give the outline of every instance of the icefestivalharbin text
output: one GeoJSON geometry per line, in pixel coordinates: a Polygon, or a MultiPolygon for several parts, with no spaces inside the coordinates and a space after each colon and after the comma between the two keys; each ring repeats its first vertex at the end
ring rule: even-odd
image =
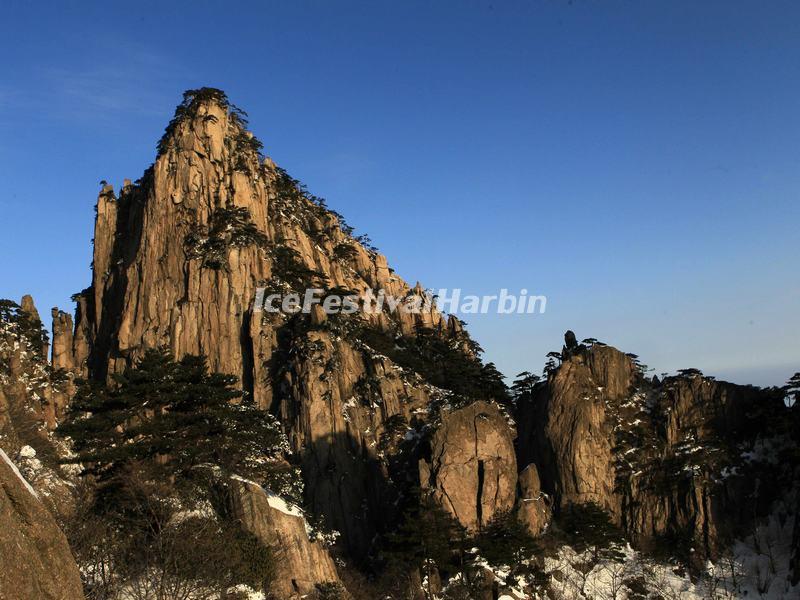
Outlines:
{"type": "Polygon", "coordinates": [[[504,288],[496,295],[462,295],[462,289],[440,289],[436,295],[430,289],[418,294],[412,292],[402,297],[386,294],[384,290],[368,289],[361,294],[342,294],[332,293],[320,288],[308,288],[302,295],[293,291],[281,292],[259,287],[256,291],[253,306],[253,312],[287,313],[285,314],[310,313],[314,306],[319,306],[327,314],[351,314],[359,311],[370,314],[399,311],[410,314],[430,313],[436,311],[454,314],[544,314],[548,299],[543,295],[529,295],[528,290],[523,289],[517,294],[511,294],[504,288]]]}

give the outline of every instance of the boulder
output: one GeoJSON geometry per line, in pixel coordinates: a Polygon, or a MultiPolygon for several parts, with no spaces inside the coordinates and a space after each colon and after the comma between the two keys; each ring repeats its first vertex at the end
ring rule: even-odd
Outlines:
{"type": "Polygon", "coordinates": [[[474,533],[490,521],[495,514],[511,510],[515,503],[517,479],[516,460],[513,441],[515,436],[514,431],[496,405],[482,400],[464,407],[445,413],[440,426],[434,435],[431,444],[431,462],[420,469],[422,486],[431,490],[435,499],[467,530],[474,533]]]}
{"type": "Polygon", "coordinates": [[[530,464],[519,475],[519,483],[520,495],[517,515],[521,523],[525,525],[531,535],[538,536],[546,529],[551,517],[550,498],[542,490],[538,470],[535,464],[530,464]]]}
{"type": "Polygon", "coordinates": [[[34,490],[4,452],[0,449],[0,555],[4,559],[0,568],[0,600],[80,600],[84,598],[79,571],[66,539],[48,510],[43,506],[34,490]]]}
{"type": "Polygon", "coordinates": [[[284,600],[292,600],[313,592],[318,584],[339,581],[335,565],[327,550],[318,542],[309,540],[308,526],[302,512],[255,483],[234,478],[231,482],[231,505],[233,514],[239,521],[244,529],[254,535],[264,544],[272,548],[276,555],[276,576],[270,591],[275,597],[284,600]]]}

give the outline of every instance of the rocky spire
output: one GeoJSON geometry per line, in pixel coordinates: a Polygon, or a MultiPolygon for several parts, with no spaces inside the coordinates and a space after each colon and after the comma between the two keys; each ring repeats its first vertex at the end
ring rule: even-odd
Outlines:
{"type": "Polygon", "coordinates": [[[71,370],[75,368],[75,360],[73,346],[74,342],[73,335],[73,321],[72,316],[55,307],[51,310],[52,320],[52,331],[53,335],[52,344],[52,354],[51,363],[54,369],[60,369],[71,370]]]}
{"type": "MultiPolygon", "coordinates": [[[[20,307],[22,312],[28,315],[31,324],[41,326],[42,322],[34,301],[31,295],[26,294],[21,298],[20,307]]],[[[41,349],[41,356],[46,359],[49,354],[49,345],[46,339],[43,342],[41,349]]]]}
{"type": "MultiPolygon", "coordinates": [[[[371,465],[383,464],[380,446],[388,423],[419,421],[430,400],[424,381],[399,367],[361,340],[336,329],[342,320],[302,315],[295,318],[253,311],[257,287],[302,292],[309,287],[346,290],[361,294],[370,289],[400,298],[425,292],[420,284],[414,290],[390,270],[385,257],[357,240],[342,219],[261,153],[261,144],[246,128],[244,113],[230,104],[222,91],[205,89],[188,91],[158,145],[157,159],[138,181],[122,187],[117,196],[111,187],[103,187],[97,202],[92,286],[79,295],[73,349],[76,366],[87,360],[89,375],[101,380],[130,364],[148,348],[168,346],[178,358],[188,353],[206,355],[212,370],[236,375],[260,407],[278,414],[303,468],[310,505],[338,531],[354,554],[365,554],[380,523],[386,521],[387,484],[371,465]]],[[[362,315],[366,325],[391,341],[398,335],[414,335],[418,326],[444,332],[444,321],[437,311],[420,315],[388,311],[362,315]]],[[[460,325],[451,319],[450,330],[461,334],[460,325]]]]}

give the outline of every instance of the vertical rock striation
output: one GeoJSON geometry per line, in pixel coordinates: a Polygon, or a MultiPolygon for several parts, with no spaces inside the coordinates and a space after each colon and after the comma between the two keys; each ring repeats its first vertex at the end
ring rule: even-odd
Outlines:
{"type": "Polygon", "coordinates": [[[512,509],[516,501],[517,469],[513,441],[515,436],[513,430],[496,406],[487,402],[479,401],[462,408],[446,412],[442,415],[441,424],[433,436],[431,444],[431,462],[421,464],[423,487],[431,490],[435,499],[454,516],[457,521],[471,533],[475,533],[492,520],[495,515],[512,509]]]}

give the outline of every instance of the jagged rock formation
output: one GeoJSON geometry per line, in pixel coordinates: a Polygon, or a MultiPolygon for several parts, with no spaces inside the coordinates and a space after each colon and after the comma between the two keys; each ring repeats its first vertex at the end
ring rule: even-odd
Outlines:
{"type": "Polygon", "coordinates": [[[755,466],[742,459],[758,442],[758,434],[770,431],[767,423],[786,412],[780,392],[715,381],[692,372],[660,380],[645,377],[634,358],[606,345],[565,347],[562,364],[531,394],[518,402],[519,451],[520,465],[535,464],[542,479],[542,489],[553,498],[556,511],[570,504],[596,503],[610,513],[634,541],[644,545],[665,537],[696,548],[699,556],[715,556],[720,540],[729,540],[755,512],[764,513],[779,491],[765,478],[754,496],[752,472],[755,466]]]}
{"type": "Polygon", "coordinates": [[[289,600],[301,598],[315,591],[317,584],[338,581],[338,575],[332,559],[321,543],[309,539],[306,520],[298,510],[288,507],[284,501],[276,496],[272,496],[257,484],[240,480],[233,480],[230,497],[232,513],[245,530],[256,536],[262,543],[277,550],[274,581],[270,590],[276,599],[289,600]]]}
{"type": "Polygon", "coordinates": [[[434,434],[431,444],[431,463],[422,461],[420,465],[422,486],[431,489],[436,500],[453,515],[458,522],[470,532],[476,533],[498,513],[511,510],[516,502],[517,470],[513,441],[515,436],[512,428],[496,406],[487,402],[479,401],[460,409],[444,413],[441,418],[441,424],[434,434]]]}
{"type": "MultiPolygon", "coordinates": [[[[96,376],[117,370],[148,347],[169,345],[177,356],[187,353],[206,354],[213,369],[239,375],[263,407],[271,404],[270,382],[264,367],[276,346],[275,335],[250,313],[257,287],[279,278],[287,261],[320,274],[304,282],[357,291],[379,287],[400,297],[411,289],[390,273],[384,257],[366,249],[342,228],[338,217],[302,196],[300,188],[268,159],[260,160],[256,140],[244,129],[242,120],[220,95],[196,97],[176,117],[161,142],[157,161],[136,184],[123,186],[117,198],[111,186],[106,186],[98,197],[92,287],[82,293],[86,308],[79,317],[79,331],[85,324],[90,338],[91,372],[96,376]]],[[[405,332],[412,333],[415,319],[400,319],[405,332]]]]}
{"type": "Polygon", "coordinates": [[[43,422],[50,428],[54,427],[65,406],[67,378],[65,374],[57,378],[52,377],[51,369],[47,360],[48,346],[47,336],[42,329],[38,313],[30,296],[24,296],[20,305],[11,304],[3,309],[0,321],[0,437],[13,438],[13,417],[10,412],[17,411],[17,426],[22,425],[21,420],[29,412],[35,417],[34,422],[43,422]]]}
{"type": "Polygon", "coordinates": [[[69,514],[74,505],[69,475],[57,462],[64,448],[53,438],[52,431],[61,416],[73,391],[72,373],[52,366],[46,359],[47,346],[45,335],[32,299],[27,295],[19,305],[4,300],[0,316],[0,447],[10,456],[39,495],[41,500],[54,515],[61,517],[69,514]]]}
{"type": "MultiPolygon", "coordinates": [[[[26,294],[22,298],[20,303],[21,313],[27,316],[27,318],[31,324],[41,324],[42,322],[38,311],[31,295],[26,294]]],[[[36,349],[36,353],[41,357],[45,359],[48,355],[49,346],[46,337],[44,337],[40,346],[36,349]]]]}
{"type": "Polygon", "coordinates": [[[519,498],[518,517],[525,526],[531,535],[536,536],[544,532],[551,518],[552,514],[549,497],[542,491],[540,479],[536,465],[532,463],[524,468],[519,474],[519,498]]]}
{"type": "MultiPolygon", "coordinates": [[[[396,456],[408,431],[419,432],[449,395],[418,372],[433,361],[421,361],[411,342],[419,326],[434,333],[467,360],[473,360],[472,344],[456,318],[445,319],[435,310],[414,315],[401,310],[361,311],[357,315],[295,314],[260,312],[252,307],[258,287],[273,293],[304,292],[308,288],[352,292],[364,298],[371,289],[396,298],[424,298],[424,289],[418,284],[413,288],[393,273],[384,257],[355,237],[343,220],[267,158],[260,157],[260,143],[246,130],[243,115],[217,90],[203,89],[188,93],[159,144],[158,158],[138,182],[124,184],[117,194],[111,186],[104,186],[97,201],[92,285],[79,295],[70,363],[76,371],[101,380],[134,361],[149,347],[168,346],[175,355],[206,354],[211,370],[234,374],[260,407],[279,415],[305,478],[307,503],[314,514],[324,515],[328,526],[341,531],[343,543],[354,556],[365,556],[398,493],[396,456]]],[[[66,336],[58,336],[59,357],[67,344],[66,336]]]]}
{"type": "Polygon", "coordinates": [[[73,351],[74,339],[73,330],[74,328],[72,316],[62,311],[57,308],[53,308],[51,312],[52,318],[52,335],[53,333],[51,365],[55,369],[73,370],[77,367],[73,351]]]}
{"type": "Polygon", "coordinates": [[[3,558],[0,574],[0,599],[8,600],[79,600],[84,598],[79,571],[65,538],[47,509],[43,506],[34,490],[24,479],[4,451],[0,448],[0,554],[3,558]]]}
{"type": "Polygon", "coordinates": [[[528,404],[523,404],[518,420],[520,432],[520,464],[526,465],[536,461],[541,475],[553,487],[548,490],[560,504],[595,502],[613,513],[618,512],[618,500],[614,493],[613,465],[613,424],[607,417],[606,398],[618,400],[629,392],[634,370],[631,361],[623,354],[610,347],[598,347],[591,352],[577,354],[565,361],[549,380],[540,397],[528,404]]]}

